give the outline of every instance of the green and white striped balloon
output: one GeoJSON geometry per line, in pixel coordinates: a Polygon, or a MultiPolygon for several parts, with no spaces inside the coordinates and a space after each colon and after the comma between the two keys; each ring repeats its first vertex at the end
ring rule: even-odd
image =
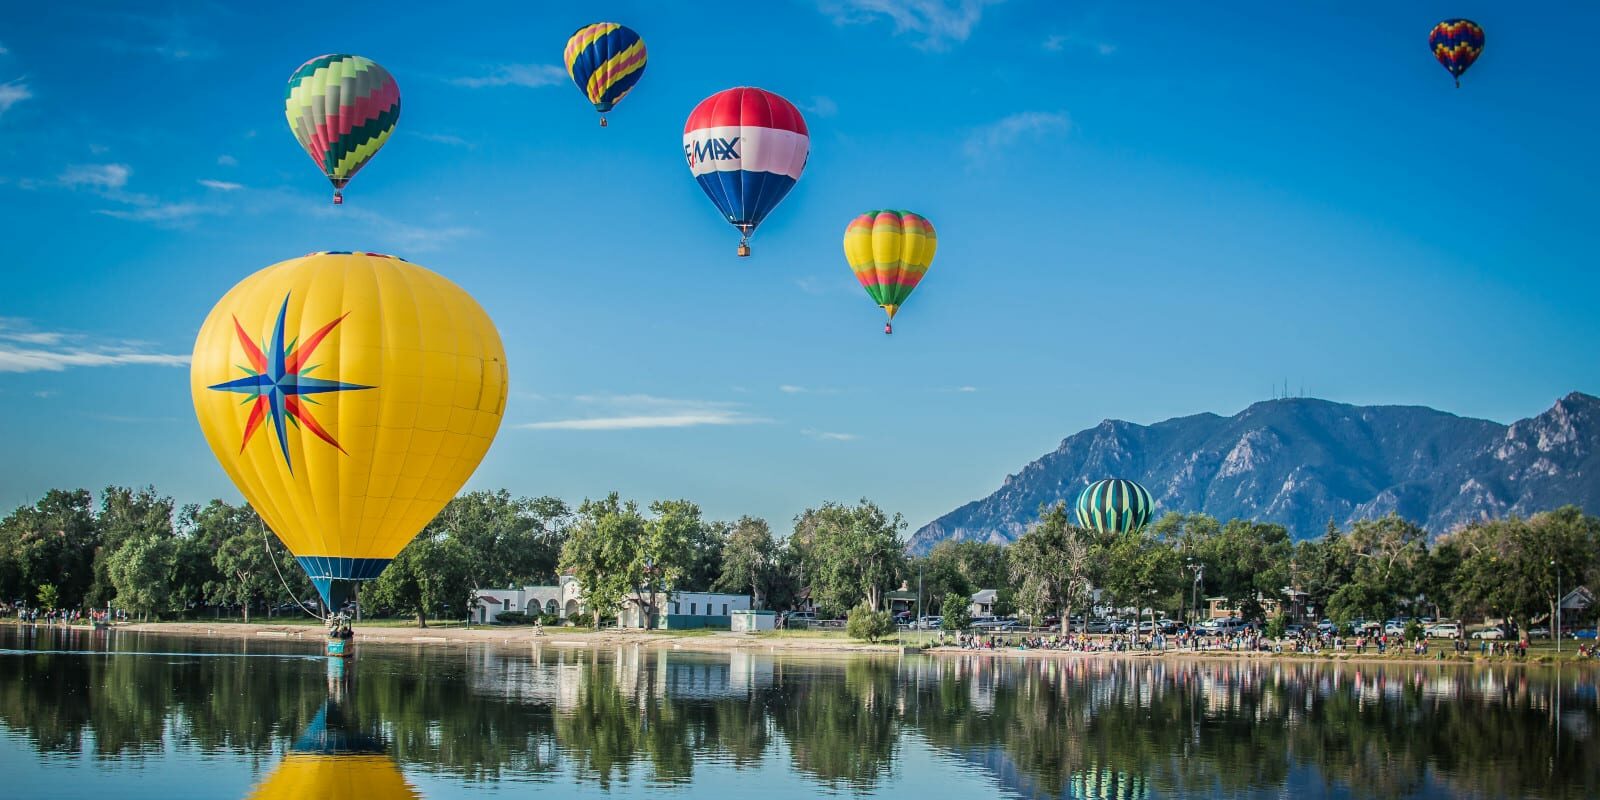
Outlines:
{"type": "Polygon", "coordinates": [[[1076,513],[1080,526],[1103,533],[1124,533],[1141,529],[1151,520],[1154,506],[1153,499],[1146,488],[1134,481],[1123,479],[1104,479],[1092,483],[1081,492],[1077,500],[1076,513]]]}

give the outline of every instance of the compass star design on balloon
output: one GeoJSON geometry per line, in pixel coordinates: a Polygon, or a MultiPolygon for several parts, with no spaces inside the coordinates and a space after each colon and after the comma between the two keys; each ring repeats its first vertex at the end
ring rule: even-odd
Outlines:
{"type": "Polygon", "coordinates": [[[255,342],[234,316],[235,331],[249,361],[249,366],[239,365],[247,376],[209,386],[211,390],[245,394],[251,407],[240,447],[241,453],[267,417],[271,418],[280,450],[292,474],[293,466],[288,447],[287,425],[305,428],[327,443],[348,454],[335,438],[313,417],[308,406],[318,404],[312,395],[336,392],[371,389],[376,387],[314,377],[308,375],[321,365],[306,363],[327,335],[348,316],[348,312],[324,325],[303,342],[293,341],[285,342],[285,320],[290,296],[286,295],[268,343],[264,348],[255,342]]]}

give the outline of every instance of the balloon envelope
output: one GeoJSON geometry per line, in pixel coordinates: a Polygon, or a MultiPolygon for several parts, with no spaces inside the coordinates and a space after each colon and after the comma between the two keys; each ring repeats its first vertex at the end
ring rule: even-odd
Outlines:
{"type": "Polygon", "coordinates": [[[1092,483],[1081,492],[1077,500],[1076,511],[1080,526],[1095,530],[1103,534],[1128,532],[1140,529],[1149,522],[1153,512],[1154,504],[1150,494],[1143,486],[1133,481],[1124,479],[1104,479],[1092,483]]]}
{"type": "Polygon", "coordinates": [[[602,22],[585,26],[574,33],[565,45],[564,58],[569,75],[599,113],[609,112],[633,87],[643,75],[647,59],[645,45],[641,37],[631,29],[618,23],[602,22]]]}
{"type": "Polygon", "coordinates": [[[891,320],[925,275],[935,255],[937,240],[933,225],[925,218],[907,211],[880,210],[868,212],[857,217],[847,226],[843,245],[847,260],[857,279],[876,303],[885,310],[891,320]]]}
{"type": "Polygon", "coordinates": [[[310,575],[331,610],[340,608],[354,580],[371,580],[443,507],[476,468],[499,428],[507,392],[506,362],[501,340],[490,318],[466,292],[438,274],[395,257],[366,253],[318,253],[272,265],[241,281],[218,302],[200,329],[191,364],[191,395],[204,436],[229,477],[310,575]]]}
{"type": "Polygon", "coordinates": [[[286,114],[289,126],[296,139],[334,186],[336,203],[342,199],[341,190],[386,142],[396,126],[400,111],[400,97],[397,83],[381,66],[367,58],[344,54],[329,54],[312,59],[299,67],[289,79],[285,97],[286,114]]]}
{"type": "Polygon", "coordinates": [[[743,243],[794,186],[804,170],[809,154],[808,128],[799,110],[783,97],[758,88],[740,87],[717,93],[699,103],[686,120],[683,139],[684,152],[690,172],[727,221],[741,231],[743,243]]]}
{"type": "Polygon", "coordinates": [[[1429,46],[1439,63],[1456,78],[1456,85],[1459,86],[1459,78],[1476,60],[1481,54],[1485,41],[1484,30],[1469,19],[1450,19],[1438,23],[1429,34],[1429,46]]]}

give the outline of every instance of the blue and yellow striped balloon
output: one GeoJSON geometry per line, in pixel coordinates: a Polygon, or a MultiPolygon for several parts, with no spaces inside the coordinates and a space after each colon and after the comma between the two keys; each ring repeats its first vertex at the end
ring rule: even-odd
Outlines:
{"type": "Polygon", "coordinates": [[[1119,534],[1139,530],[1152,518],[1154,503],[1149,491],[1135,481],[1123,479],[1104,479],[1090,484],[1080,494],[1075,507],[1080,526],[1106,534],[1119,534]]]}
{"type": "Polygon", "coordinates": [[[618,23],[600,22],[581,27],[570,37],[564,52],[565,65],[574,82],[601,114],[601,127],[607,126],[605,115],[630,91],[643,74],[647,58],[644,42],[635,31],[618,23]]]}

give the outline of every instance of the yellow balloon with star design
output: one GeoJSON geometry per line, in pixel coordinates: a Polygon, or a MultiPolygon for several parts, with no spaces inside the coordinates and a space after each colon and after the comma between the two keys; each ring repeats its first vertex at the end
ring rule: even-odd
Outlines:
{"type": "Polygon", "coordinates": [[[365,798],[371,800],[414,800],[420,796],[406,780],[393,759],[385,755],[326,755],[291,753],[251,792],[250,800],[306,800],[310,798],[365,798]]]}
{"type": "Polygon", "coordinates": [[[443,276],[399,258],[373,253],[325,252],[292,259],[267,267],[237,284],[214,306],[197,336],[191,367],[191,395],[204,437],[229,477],[309,574],[330,610],[342,607],[356,581],[372,580],[457,492],[482,460],[501,424],[507,393],[506,361],[501,339],[490,318],[471,296],[443,276]]]}

